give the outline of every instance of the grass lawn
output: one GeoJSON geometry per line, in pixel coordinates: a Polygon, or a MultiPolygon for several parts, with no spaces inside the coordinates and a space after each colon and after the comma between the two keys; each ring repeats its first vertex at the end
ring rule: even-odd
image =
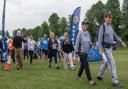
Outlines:
{"type": "MultiPolygon", "coordinates": [[[[61,69],[59,70],[55,69],[54,67],[50,69],[48,67],[48,63],[43,61],[39,59],[33,61],[35,62],[31,65],[30,65],[28,60],[25,60],[24,62],[24,66],[23,70],[18,70],[20,71],[15,70],[15,65],[12,66],[12,70],[10,72],[6,72],[4,71],[0,72],[0,89],[117,89],[113,87],[111,83],[111,76],[109,70],[107,69],[104,76],[104,80],[102,81],[98,81],[96,78],[101,65],[101,63],[90,63],[90,67],[93,79],[96,80],[97,84],[96,86],[90,86],[86,78],[85,73],[83,73],[82,80],[78,81],[76,78],[76,77],[78,70],[79,65],[77,65],[77,70],[73,70],[69,69],[70,70],[65,70],[63,69],[63,65],[61,62],[61,69]]],[[[118,76],[121,83],[125,86],[124,89],[128,89],[128,48],[127,50],[123,50],[115,51],[114,53],[115,59],[116,59],[118,76]]]]}

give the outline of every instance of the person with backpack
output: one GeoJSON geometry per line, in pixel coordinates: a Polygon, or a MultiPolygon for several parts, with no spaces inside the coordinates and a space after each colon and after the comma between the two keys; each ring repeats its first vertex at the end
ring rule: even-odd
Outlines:
{"type": "Polygon", "coordinates": [[[87,78],[90,84],[91,86],[92,84],[92,86],[96,84],[97,83],[93,80],[92,79],[92,78],[88,62],[87,57],[88,57],[88,53],[89,49],[92,44],[90,34],[87,30],[88,28],[89,23],[86,19],[84,22],[83,20],[81,27],[82,25],[82,31],[79,32],[77,36],[75,47],[75,53],[77,53],[79,55],[80,59],[80,68],[77,76],[78,80],[80,80],[83,72],[85,70],[87,78]]]}
{"type": "Polygon", "coordinates": [[[119,43],[120,43],[125,47],[126,47],[125,43],[117,36],[112,26],[112,16],[110,12],[108,14],[107,12],[104,16],[105,23],[100,26],[99,31],[98,41],[100,50],[100,54],[104,54],[105,59],[108,59],[106,60],[108,61],[104,62],[103,63],[97,77],[98,80],[102,80],[103,78],[104,71],[107,69],[108,66],[111,73],[112,77],[112,85],[118,88],[122,88],[123,87],[118,81],[118,79],[116,69],[116,65],[115,60],[112,54],[112,45],[114,41],[114,39],[119,43]]]}
{"type": "Polygon", "coordinates": [[[50,37],[48,44],[49,58],[50,58],[49,63],[49,68],[53,67],[51,65],[52,62],[52,58],[54,58],[56,67],[56,69],[60,69],[59,68],[57,60],[57,51],[58,43],[55,37],[55,35],[56,34],[52,33],[51,32],[50,37]]]}
{"type": "Polygon", "coordinates": [[[62,43],[62,49],[64,56],[64,68],[67,69],[68,63],[69,63],[72,69],[75,70],[73,63],[73,57],[72,53],[74,50],[72,43],[69,38],[68,35],[68,33],[64,33],[64,37],[65,37],[64,41],[62,43]]]}

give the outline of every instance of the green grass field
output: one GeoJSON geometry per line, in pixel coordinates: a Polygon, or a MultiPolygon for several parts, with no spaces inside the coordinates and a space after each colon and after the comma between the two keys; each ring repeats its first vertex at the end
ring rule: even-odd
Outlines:
{"type": "MultiPolygon", "coordinates": [[[[78,81],[76,78],[76,77],[78,70],[79,65],[77,65],[77,70],[73,70],[69,69],[70,70],[64,70],[63,67],[63,63],[59,63],[61,64],[61,69],[59,70],[55,69],[54,67],[50,69],[48,67],[48,63],[43,61],[39,59],[33,61],[35,62],[31,65],[30,65],[28,60],[25,60],[24,62],[24,66],[23,70],[18,70],[20,71],[15,70],[15,65],[12,66],[12,70],[10,72],[2,71],[0,73],[0,89],[117,89],[113,87],[111,83],[111,76],[109,70],[107,69],[104,76],[104,80],[103,81],[99,81],[96,79],[97,75],[98,72],[101,65],[101,63],[90,63],[90,67],[93,79],[96,80],[97,84],[96,86],[90,86],[86,78],[85,73],[83,73],[82,80],[78,81]]],[[[116,60],[118,76],[121,83],[123,83],[124,87],[124,89],[128,89],[128,48],[127,50],[115,51],[114,54],[116,60]]]]}

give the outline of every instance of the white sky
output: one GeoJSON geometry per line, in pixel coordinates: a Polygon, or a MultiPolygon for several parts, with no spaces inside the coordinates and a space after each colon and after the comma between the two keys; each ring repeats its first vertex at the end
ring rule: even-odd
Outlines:
{"type": "MultiPolygon", "coordinates": [[[[61,17],[63,16],[67,18],[68,16],[68,15],[72,14],[75,8],[79,6],[81,6],[82,9],[81,14],[81,20],[83,19],[87,10],[95,3],[99,1],[99,0],[7,0],[6,17],[6,29],[10,31],[13,31],[14,29],[26,27],[24,28],[33,28],[38,25],[39,25],[45,20],[47,21],[50,15],[54,12],[55,12],[61,17]]],[[[1,28],[2,11],[3,1],[5,0],[0,0],[0,30],[1,28]]],[[[107,0],[101,0],[104,3],[106,3],[107,0]]],[[[122,5],[123,0],[120,0],[120,1],[122,5]]]]}

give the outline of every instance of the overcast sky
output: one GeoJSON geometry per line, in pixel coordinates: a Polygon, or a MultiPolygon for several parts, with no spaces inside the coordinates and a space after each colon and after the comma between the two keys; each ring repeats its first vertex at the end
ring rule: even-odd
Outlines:
{"type": "MultiPolygon", "coordinates": [[[[63,16],[67,18],[68,16],[69,15],[73,13],[73,12],[76,7],[80,6],[82,7],[81,16],[81,20],[83,19],[87,10],[95,3],[99,1],[99,0],[7,0],[6,17],[6,29],[10,31],[11,31],[18,28],[24,28],[22,27],[29,28],[33,28],[38,25],[40,25],[44,20],[48,21],[47,20],[52,13],[55,12],[61,17],[63,17],[63,16]]],[[[3,1],[5,0],[0,0],[0,28],[1,30],[1,25],[2,11],[3,1]]],[[[106,3],[107,0],[101,0],[104,3],[106,3]]],[[[120,0],[121,3],[121,5],[123,0],[120,0]]]]}

